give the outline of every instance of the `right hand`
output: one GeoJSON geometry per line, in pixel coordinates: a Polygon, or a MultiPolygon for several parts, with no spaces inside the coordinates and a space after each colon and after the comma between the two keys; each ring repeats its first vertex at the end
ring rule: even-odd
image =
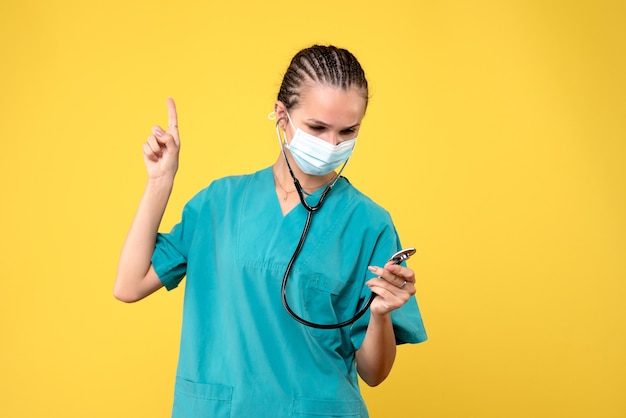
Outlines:
{"type": "Polygon", "coordinates": [[[152,127],[152,133],[143,145],[144,160],[150,180],[164,179],[169,179],[173,180],[178,168],[178,164],[180,145],[178,126],[177,114],[174,101],[171,97],[167,99],[168,113],[168,127],[165,131],[159,126],[152,127]]]}

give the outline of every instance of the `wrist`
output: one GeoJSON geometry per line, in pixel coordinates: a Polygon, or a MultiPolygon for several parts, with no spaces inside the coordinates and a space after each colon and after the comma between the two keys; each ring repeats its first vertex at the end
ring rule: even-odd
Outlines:
{"type": "Polygon", "coordinates": [[[152,178],[148,179],[144,192],[144,195],[154,203],[164,200],[167,201],[173,189],[173,185],[174,181],[173,177],[170,178],[166,177],[161,177],[157,178],[152,178]]]}
{"type": "Polygon", "coordinates": [[[379,324],[384,325],[388,323],[390,324],[392,322],[391,319],[391,314],[390,312],[378,313],[377,312],[372,310],[370,314],[370,323],[375,323],[379,324]]]}
{"type": "Polygon", "coordinates": [[[157,177],[149,177],[147,181],[146,188],[152,190],[156,191],[161,190],[171,190],[173,187],[174,179],[174,175],[164,175],[157,177]]]}

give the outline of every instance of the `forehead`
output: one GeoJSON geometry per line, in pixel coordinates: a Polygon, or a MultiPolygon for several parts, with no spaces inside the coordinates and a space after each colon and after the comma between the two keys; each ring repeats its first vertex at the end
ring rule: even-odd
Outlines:
{"type": "Polygon", "coordinates": [[[300,99],[298,105],[293,109],[291,113],[303,118],[309,118],[321,120],[330,123],[339,123],[347,125],[351,125],[358,124],[364,116],[367,102],[359,88],[353,86],[345,90],[339,87],[316,84],[309,84],[301,90],[300,99]]]}

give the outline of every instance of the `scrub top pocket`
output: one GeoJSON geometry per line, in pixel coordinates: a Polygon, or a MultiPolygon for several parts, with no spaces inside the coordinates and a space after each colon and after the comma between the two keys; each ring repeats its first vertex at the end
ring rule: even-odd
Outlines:
{"type": "MultiPolygon", "coordinates": [[[[301,285],[303,303],[301,312],[294,309],[304,320],[323,325],[340,323],[351,319],[361,306],[358,306],[359,289],[355,289],[355,284],[334,279],[322,273],[308,273],[305,285],[301,285]]],[[[309,328],[310,332],[317,338],[321,338],[327,341],[334,341],[337,345],[342,343],[342,330],[350,330],[350,325],[342,328],[329,329],[309,328]]]]}
{"type": "Polygon", "coordinates": [[[208,416],[224,418],[230,417],[233,388],[225,385],[195,383],[181,378],[176,378],[175,401],[173,407],[172,418],[185,418],[199,416],[208,416]]]}

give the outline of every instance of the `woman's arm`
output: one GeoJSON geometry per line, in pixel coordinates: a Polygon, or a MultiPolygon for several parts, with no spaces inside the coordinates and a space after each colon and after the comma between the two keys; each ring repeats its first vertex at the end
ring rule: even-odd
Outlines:
{"type": "Polygon", "coordinates": [[[367,282],[367,284],[373,292],[377,294],[370,308],[370,319],[363,343],[356,353],[357,370],[361,378],[370,386],[376,386],[383,382],[390,372],[395,361],[396,349],[396,341],[391,318],[391,312],[405,304],[416,292],[415,285],[415,276],[413,270],[389,262],[384,269],[379,267],[370,267],[370,271],[380,276],[367,282]]]}
{"type": "Polygon", "coordinates": [[[117,275],[114,287],[114,296],[118,299],[125,302],[135,302],[149,295],[159,289],[162,285],[151,264],[158,229],[173,187],[174,179],[178,166],[178,160],[180,145],[178,130],[176,109],[173,99],[168,98],[168,129],[164,130],[157,126],[153,127],[152,134],[143,146],[144,158],[148,174],[148,181],[137,211],[122,249],[119,261],[117,275]]]}
{"type": "Polygon", "coordinates": [[[117,275],[114,288],[114,296],[118,299],[125,302],[135,302],[147,296],[160,288],[163,285],[152,268],[151,260],[155,245],[159,225],[166,207],[173,184],[173,178],[171,181],[163,179],[163,181],[149,181],[147,185],[135,216],[123,246],[119,261],[117,275]]]}

